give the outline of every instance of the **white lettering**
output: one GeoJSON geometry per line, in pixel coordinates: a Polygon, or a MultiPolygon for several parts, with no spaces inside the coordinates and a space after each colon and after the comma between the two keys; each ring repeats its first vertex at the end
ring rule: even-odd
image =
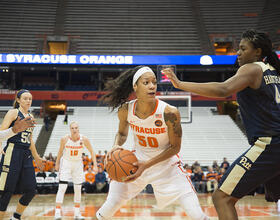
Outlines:
{"type": "Polygon", "coordinates": [[[24,55],[24,62],[27,63],[32,63],[32,55],[24,55]]]}
{"type": "Polygon", "coordinates": [[[15,62],[15,58],[13,54],[8,54],[7,57],[7,62],[15,62]]]}
{"type": "Polygon", "coordinates": [[[59,61],[59,56],[57,55],[53,56],[55,55],[51,55],[50,60],[51,63],[58,63],[59,61]]]}
{"type": "Polygon", "coordinates": [[[125,56],[125,64],[132,64],[133,62],[133,56],[125,56]]]}
{"type": "Polygon", "coordinates": [[[105,57],[106,56],[100,56],[98,62],[98,64],[107,64],[105,57]]]}
{"type": "Polygon", "coordinates": [[[111,64],[115,64],[115,56],[106,56],[107,63],[111,64]]]}
{"type": "Polygon", "coordinates": [[[24,56],[25,55],[22,55],[16,54],[15,57],[18,63],[21,63],[24,56]]]}
{"type": "Polygon", "coordinates": [[[68,58],[68,63],[76,63],[76,56],[74,55],[69,55],[68,58]]]}
{"type": "Polygon", "coordinates": [[[50,56],[48,55],[42,55],[41,58],[41,62],[44,63],[49,63],[50,61],[50,56]]]}
{"type": "Polygon", "coordinates": [[[124,64],[124,57],[122,56],[117,56],[116,59],[116,63],[119,64],[124,64]]]}
{"type": "Polygon", "coordinates": [[[89,57],[85,55],[80,57],[80,61],[82,64],[86,64],[89,63],[89,57]]]}
{"type": "Polygon", "coordinates": [[[89,63],[92,64],[94,63],[95,65],[98,61],[98,56],[90,56],[89,63]]]}
{"type": "Polygon", "coordinates": [[[41,59],[39,55],[34,55],[33,60],[32,62],[35,63],[41,63],[41,59]]]}
{"type": "Polygon", "coordinates": [[[61,55],[60,58],[60,63],[67,63],[67,56],[65,55],[61,55]]]}
{"type": "Polygon", "coordinates": [[[2,54],[0,54],[0,62],[2,62],[2,54]]]}

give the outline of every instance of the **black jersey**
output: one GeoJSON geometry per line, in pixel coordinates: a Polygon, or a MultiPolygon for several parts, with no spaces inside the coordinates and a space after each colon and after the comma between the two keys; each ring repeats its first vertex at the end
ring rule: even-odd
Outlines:
{"type": "MultiPolygon", "coordinates": [[[[30,140],[33,130],[33,128],[29,128],[24,131],[18,133],[12,137],[7,140],[8,143],[13,143],[17,145],[19,145],[18,144],[27,148],[31,147],[30,146],[30,140]]],[[[18,112],[18,117],[22,118],[21,119],[25,118],[23,114],[19,109],[18,112]]],[[[11,123],[10,127],[13,127],[14,124],[16,120],[15,120],[11,123]]]]}
{"type": "Polygon", "coordinates": [[[253,144],[255,140],[259,137],[265,137],[280,136],[280,76],[277,72],[271,65],[260,62],[255,62],[255,64],[260,65],[263,71],[263,76],[260,88],[257,89],[247,88],[237,93],[237,99],[240,109],[241,116],[245,127],[248,138],[250,144],[253,144]]]}

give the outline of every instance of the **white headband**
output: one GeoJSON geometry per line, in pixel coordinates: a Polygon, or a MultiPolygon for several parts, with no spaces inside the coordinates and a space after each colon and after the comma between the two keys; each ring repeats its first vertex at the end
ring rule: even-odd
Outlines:
{"type": "Polygon", "coordinates": [[[151,72],[154,73],[152,69],[146,66],[141,68],[134,74],[133,79],[133,81],[132,85],[134,86],[137,81],[143,74],[147,72],[151,72]]]}

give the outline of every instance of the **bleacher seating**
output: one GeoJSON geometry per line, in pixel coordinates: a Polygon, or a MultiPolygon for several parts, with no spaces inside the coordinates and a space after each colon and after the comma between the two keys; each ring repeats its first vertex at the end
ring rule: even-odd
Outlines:
{"type": "Polygon", "coordinates": [[[57,0],[50,0],[46,1],[42,0],[32,0],[28,1],[12,0],[0,0],[0,51],[3,53],[37,53],[38,41],[44,39],[39,35],[53,35],[54,28],[55,24],[55,20],[57,4],[57,0]]]}
{"type": "MultiPolygon", "coordinates": [[[[183,133],[181,153],[180,154],[183,161],[190,164],[197,160],[204,165],[208,165],[212,164],[213,160],[222,161],[223,157],[227,157],[230,162],[237,158],[248,146],[246,138],[229,116],[219,115],[213,115],[209,108],[197,107],[192,107],[193,117],[193,122],[189,124],[182,124],[183,133]]],[[[68,119],[69,123],[74,120],[78,122],[80,126],[80,133],[83,134],[89,138],[94,148],[95,152],[109,150],[112,146],[118,127],[118,119],[116,113],[112,113],[105,107],[75,107],[73,116],[69,115],[68,119]]],[[[64,125],[63,121],[64,117],[63,115],[59,115],[57,119],[45,153],[47,156],[50,152],[55,156],[57,153],[59,148],[60,138],[69,133],[69,125],[64,125]]],[[[130,149],[133,144],[133,139],[131,134],[125,144],[125,146],[130,149]]],[[[180,107],[181,114],[184,114],[184,107],[180,107]]]]}
{"type": "Polygon", "coordinates": [[[176,54],[199,54],[202,52],[197,34],[194,16],[193,18],[190,2],[182,0],[154,0],[150,1],[137,0],[128,2],[125,0],[113,1],[115,0],[103,1],[99,0],[95,1],[69,0],[66,7],[65,34],[75,36],[76,48],[74,53],[81,54],[176,54]]]}
{"type": "Polygon", "coordinates": [[[264,0],[257,1],[253,0],[246,0],[248,1],[240,0],[234,0],[236,1],[228,0],[219,1],[211,0],[199,0],[199,4],[205,27],[209,37],[214,36],[221,36],[232,37],[238,47],[238,45],[240,38],[242,32],[249,28],[257,28],[258,22],[263,10],[265,4],[264,0]]]}

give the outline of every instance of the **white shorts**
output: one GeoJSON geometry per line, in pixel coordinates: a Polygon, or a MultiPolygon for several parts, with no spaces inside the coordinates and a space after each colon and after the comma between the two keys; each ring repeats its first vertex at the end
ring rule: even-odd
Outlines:
{"type": "Polygon", "coordinates": [[[83,170],[83,164],[82,160],[69,160],[62,158],[61,159],[60,163],[59,176],[59,180],[61,181],[65,181],[70,182],[68,181],[73,181],[74,184],[80,184],[84,182],[85,178],[85,176],[83,170]]]}
{"type": "Polygon", "coordinates": [[[172,165],[168,163],[161,163],[161,166],[152,167],[144,171],[141,176],[137,178],[134,182],[124,183],[113,181],[110,184],[110,188],[107,201],[112,197],[120,198],[123,200],[130,200],[138,194],[144,189],[147,184],[151,184],[153,187],[155,197],[157,201],[157,208],[161,209],[177,200],[181,196],[195,191],[189,179],[178,164],[172,165]]]}

